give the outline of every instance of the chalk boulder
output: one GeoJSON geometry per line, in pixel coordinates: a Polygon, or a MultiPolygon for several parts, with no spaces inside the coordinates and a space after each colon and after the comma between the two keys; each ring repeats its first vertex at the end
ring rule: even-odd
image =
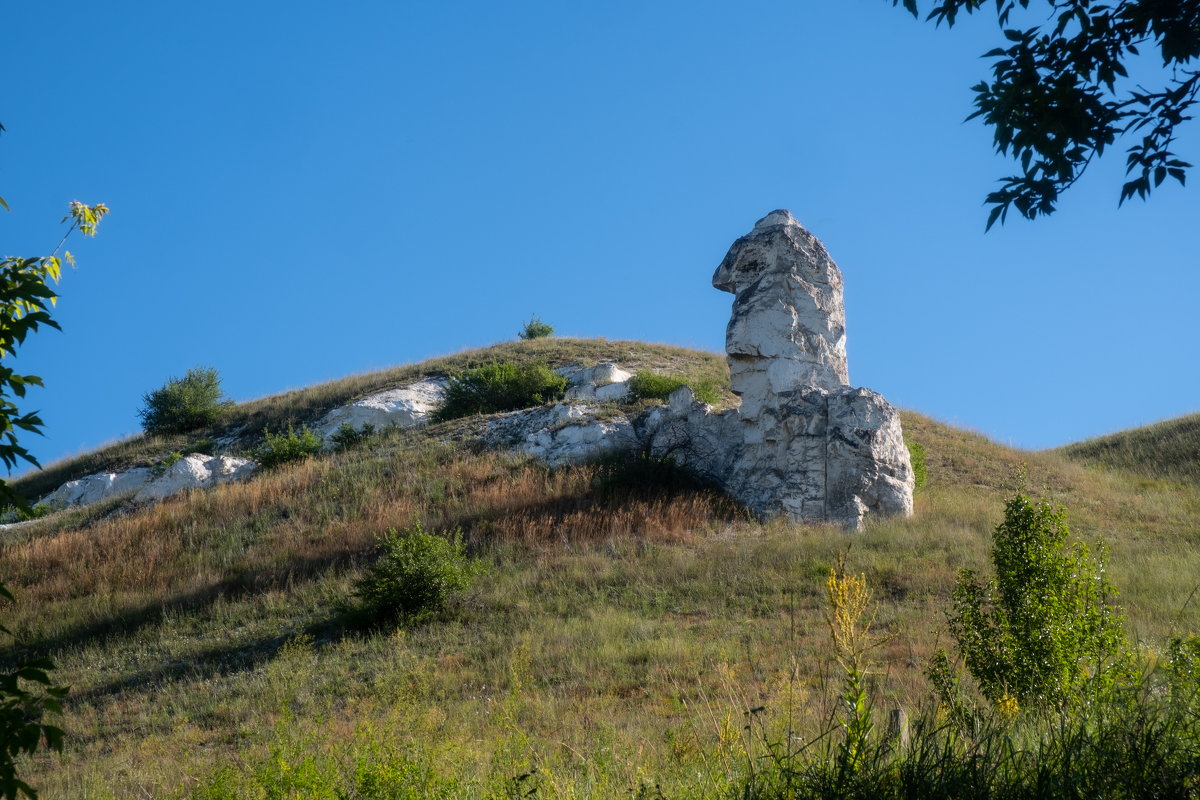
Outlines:
{"type": "Polygon", "coordinates": [[[84,506],[120,497],[133,495],[154,477],[152,471],[149,467],[138,467],[123,472],[95,474],[67,482],[54,491],[40,499],[37,503],[54,510],[84,506]]]}
{"type": "Polygon", "coordinates": [[[200,454],[191,454],[174,463],[161,475],[146,483],[134,496],[134,502],[157,501],[186,490],[209,488],[217,485],[245,480],[257,470],[258,465],[255,461],[227,456],[211,456],[200,454]]]}
{"type": "Polygon", "coordinates": [[[427,422],[429,418],[444,402],[448,380],[441,378],[427,378],[420,381],[401,387],[374,394],[330,411],[315,424],[314,431],[327,440],[345,424],[359,432],[368,424],[378,429],[390,426],[405,428],[419,427],[427,422]]]}
{"type": "Polygon", "coordinates": [[[576,403],[559,403],[555,405],[512,412],[490,420],[483,440],[490,446],[513,450],[536,458],[553,467],[579,463],[614,453],[630,450],[638,445],[631,421],[622,414],[602,415],[597,407],[576,403]]]}

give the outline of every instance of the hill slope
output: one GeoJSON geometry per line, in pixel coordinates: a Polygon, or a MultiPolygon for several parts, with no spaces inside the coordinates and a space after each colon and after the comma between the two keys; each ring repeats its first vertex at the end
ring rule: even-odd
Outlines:
{"type": "Polygon", "coordinates": [[[1143,476],[1188,481],[1200,484],[1200,413],[1198,413],[1067,445],[1060,449],[1067,457],[1085,464],[1129,471],[1143,476]]]}
{"type": "MultiPolygon", "coordinates": [[[[550,471],[531,461],[474,449],[454,422],[415,431],[389,431],[350,450],[270,471],[249,483],[181,497],[127,514],[115,505],[59,514],[12,532],[0,552],[0,571],[17,597],[5,620],[22,638],[4,657],[53,656],[73,692],[64,720],[70,743],[62,758],[40,758],[26,773],[46,797],[396,797],[364,786],[423,787],[412,797],[519,797],[535,786],[542,797],[657,797],[719,797],[756,747],[742,732],[748,708],[765,727],[809,721],[818,729],[835,695],[822,597],[829,568],[848,550],[848,569],[865,573],[879,604],[877,628],[892,637],[873,654],[872,692],[882,706],[917,703],[929,693],[921,671],[944,633],[943,615],[959,568],[983,568],[1005,496],[1024,488],[1067,504],[1076,536],[1106,539],[1133,637],[1156,648],[1168,634],[1200,626],[1200,608],[1188,599],[1200,570],[1200,488],[1088,469],[1056,453],[1023,453],[913,413],[903,414],[904,433],[927,449],[929,480],[912,519],[876,521],[859,535],[828,527],[752,523],[721,497],[664,468],[635,461],[550,471]],[[444,617],[413,628],[356,629],[343,611],[381,533],[419,521],[429,531],[460,530],[484,569],[444,617]]],[[[235,424],[253,427],[314,418],[331,406],[424,373],[500,359],[615,360],[623,365],[710,376],[723,366],[717,355],[637,343],[548,341],[504,345],[242,405],[235,424]]],[[[113,463],[172,444],[142,441],[90,456],[92,463],[113,463]]]]}

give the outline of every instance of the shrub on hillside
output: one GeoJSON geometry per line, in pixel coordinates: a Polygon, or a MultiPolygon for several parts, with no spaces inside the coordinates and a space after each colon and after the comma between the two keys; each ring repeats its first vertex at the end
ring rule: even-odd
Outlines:
{"type": "Polygon", "coordinates": [[[268,430],[264,430],[265,442],[252,452],[253,458],[266,468],[302,459],[321,452],[323,448],[323,442],[320,436],[305,425],[297,432],[290,423],[286,433],[273,434],[268,430]]]}
{"type": "Polygon", "coordinates": [[[336,449],[340,451],[355,447],[376,434],[375,425],[368,423],[364,424],[361,429],[356,429],[348,423],[343,422],[339,428],[330,436],[330,440],[336,449]]]}
{"type": "MultiPolygon", "coordinates": [[[[1121,615],[1111,601],[1116,592],[1106,577],[1103,549],[1094,559],[1084,543],[1066,544],[1069,533],[1063,508],[1017,495],[1007,502],[1003,521],[995,530],[992,554],[995,576],[981,582],[972,570],[963,570],[953,594],[954,609],[948,624],[962,658],[984,697],[996,706],[1017,708],[1062,707],[1081,698],[1080,691],[1089,682],[1097,690],[1107,691],[1126,674],[1127,662],[1121,615]]],[[[950,706],[954,692],[946,654],[939,653],[929,675],[950,706]]]]}
{"type": "Polygon", "coordinates": [[[522,409],[561,399],[567,386],[567,380],[542,364],[496,363],[473,369],[451,377],[443,405],[434,415],[434,421],[445,421],[475,414],[485,414],[522,409]]]}
{"type": "Polygon", "coordinates": [[[183,378],[172,377],[160,388],[143,395],[143,405],[138,413],[144,432],[154,435],[184,433],[214,424],[232,402],[224,398],[220,385],[221,380],[216,369],[209,367],[196,367],[188,370],[183,378]]]}
{"type": "Polygon", "coordinates": [[[532,316],[529,320],[518,333],[519,338],[523,340],[528,340],[548,337],[554,334],[554,328],[545,322],[539,317],[532,316]]]}
{"type": "Polygon", "coordinates": [[[425,532],[419,522],[401,532],[393,529],[380,537],[378,544],[379,557],[368,569],[366,575],[357,582],[354,593],[359,603],[359,615],[372,621],[396,620],[415,621],[442,610],[453,596],[468,586],[473,573],[473,565],[466,555],[460,529],[442,536],[425,532]]]}
{"type": "Polygon", "coordinates": [[[641,370],[628,381],[631,400],[667,400],[673,392],[685,385],[690,386],[696,399],[709,404],[715,404],[720,400],[716,385],[711,379],[690,383],[682,378],[663,375],[647,370],[641,370]]]}

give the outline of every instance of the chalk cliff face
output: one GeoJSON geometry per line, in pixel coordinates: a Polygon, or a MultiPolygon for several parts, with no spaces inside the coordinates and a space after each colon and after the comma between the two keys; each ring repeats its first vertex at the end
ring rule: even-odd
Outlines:
{"type": "Polygon", "coordinates": [[[689,390],[680,389],[665,408],[655,410],[638,425],[652,452],[671,455],[712,478],[740,502],[762,517],[782,514],[794,520],[829,521],[858,529],[867,515],[912,514],[913,477],[897,411],[877,392],[848,386],[842,274],[821,243],[785,211],[778,210],[759,220],[753,231],[735,242],[713,276],[714,287],[736,294],[727,334],[727,353],[733,391],[741,397],[740,408],[719,414],[693,399],[689,390]]]}

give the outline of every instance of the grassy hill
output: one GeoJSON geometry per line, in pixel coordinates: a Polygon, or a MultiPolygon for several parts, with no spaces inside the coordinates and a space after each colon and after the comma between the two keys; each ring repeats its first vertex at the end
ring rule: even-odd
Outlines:
{"type": "MultiPolygon", "coordinates": [[[[476,449],[461,422],[384,434],[354,449],[280,468],[254,479],[124,514],[119,504],[58,514],[5,534],[0,571],[17,598],[5,618],[22,642],[4,657],[52,656],[73,691],[63,720],[69,739],[63,756],[39,756],[23,773],[47,798],[536,797],[727,797],[763,752],[762,740],[790,726],[820,732],[839,691],[823,610],[824,581],[840,555],[875,588],[877,630],[890,636],[873,654],[870,689],[880,706],[915,709],[930,696],[923,670],[945,633],[944,614],[959,569],[987,567],[990,539],[1007,497],[1020,488],[1066,504],[1076,537],[1105,540],[1132,638],[1155,650],[1173,633],[1200,630],[1200,605],[1191,597],[1200,571],[1200,486],[1180,481],[1136,480],[1121,472],[1089,468],[1058,452],[1022,453],[914,413],[903,413],[905,434],[926,447],[929,479],[911,520],[878,520],[856,535],[826,525],[756,524],[716,493],[632,463],[549,470],[526,459],[476,449]],[[363,629],[350,624],[344,609],[381,533],[416,523],[433,532],[460,529],[482,572],[443,617],[421,626],[363,629]]],[[[712,354],[631,342],[540,340],[480,350],[243,404],[224,428],[254,430],[314,419],[330,407],[422,374],[507,359],[605,361],[698,377],[721,377],[723,360],[712,354]]],[[[184,443],[138,438],[59,466],[23,485],[32,496],[65,477],[154,457],[184,443]]]]}
{"type": "Polygon", "coordinates": [[[1085,464],[1102,468],[1122,470],[1144,477],[1185,481],[1200,484],[1200,414],[1194,414],[1068,445],[1061,450],[1067,457],[1085,464]]]}

